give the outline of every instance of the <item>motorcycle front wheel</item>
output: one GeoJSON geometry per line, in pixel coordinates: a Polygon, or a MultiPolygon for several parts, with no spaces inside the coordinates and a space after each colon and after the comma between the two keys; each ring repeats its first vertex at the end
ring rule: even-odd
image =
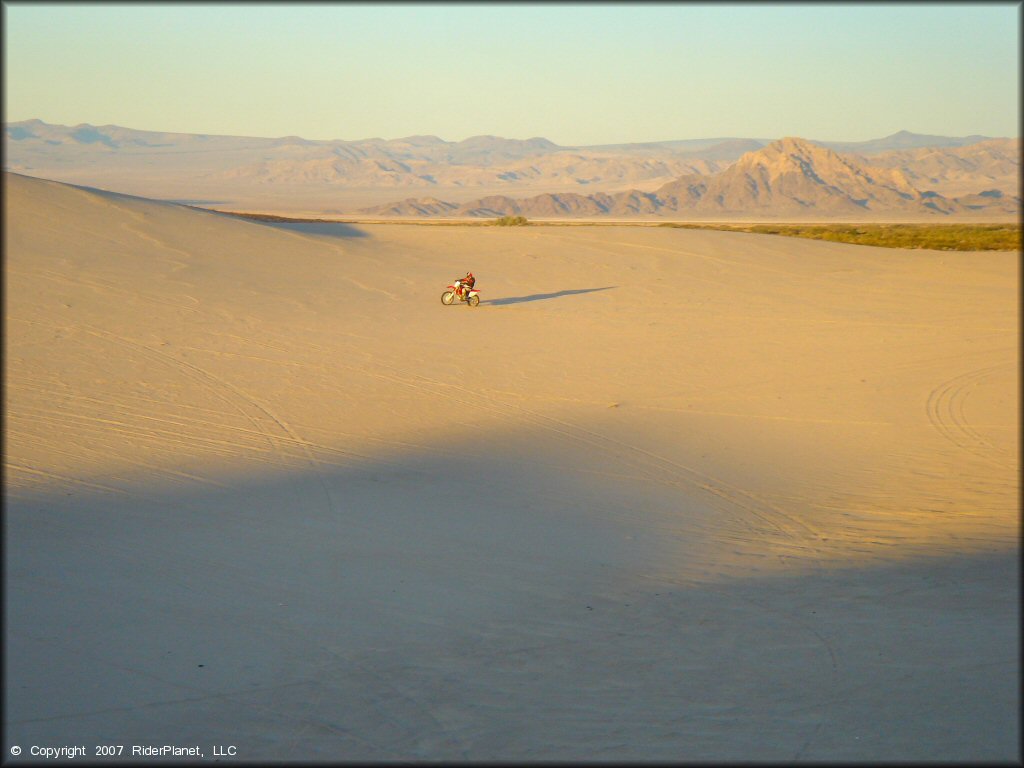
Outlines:
{"type": "Polygon", "coordinates": [[[453,291],[445,291],[442,295],[441,300],[444,305],[450,305],[454,302],[455,295],[453,291]]]}

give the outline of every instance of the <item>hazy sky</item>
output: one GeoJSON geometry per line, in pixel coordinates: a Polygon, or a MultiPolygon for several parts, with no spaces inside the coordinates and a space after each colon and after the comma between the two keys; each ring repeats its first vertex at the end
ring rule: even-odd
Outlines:
{"type": "Polygon", "coordinates": [[[484,133],[516,138],[543,136],[564,145],[720,137],[776,138],[788,135],[825,140],[868,140],[901,130],[940,135],[1019,136],[1020,3],[930,4],[489,4],[76,4],[4,2],[5,121],[37,118],[56,124],[112,124],[147,130],[319,139],[395,138],[428,133],[453,141],[484,133]]]}

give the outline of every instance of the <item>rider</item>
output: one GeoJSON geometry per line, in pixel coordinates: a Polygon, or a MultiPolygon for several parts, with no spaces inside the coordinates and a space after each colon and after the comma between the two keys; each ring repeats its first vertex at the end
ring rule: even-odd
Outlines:
{"type": "Polygon", "coordinates": [[[475,278],[472,272],[467,271],[466,276],[454,282],[461,298],[467,293],[467,291],[472,289],[475,285],[475,278]]]}

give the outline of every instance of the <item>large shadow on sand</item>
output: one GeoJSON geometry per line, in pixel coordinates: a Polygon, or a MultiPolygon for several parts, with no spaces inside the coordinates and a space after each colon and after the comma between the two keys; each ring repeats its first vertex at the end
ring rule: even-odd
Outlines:
{"type": "Polygon", "coordinates": [[[341,222],[313,222],[291,221],[262,221],[249,218],[250,221],[277,229],[281,229],[304,234],[326,237],[350,239],[355,238],[367,238],[371,236],[364,230],[349,224],[341,222]]]}
{"type": "Polygon", "coordinates": [[[217,215],[244,220],[263,226],[305,234],[327,237],[348,239],[355,238],[370,238],[369,232],[347,223],[317,219],[310,219],[292,218],[267,214],[252,214],[210,209],[189,205],[193,208],[217,215]]]}
{"type": "MultiPolygon", "coordinates": [[[[597,475],[575,476],[506,448],[511,438],[523,446],[542,445],[549,434],[528,430],[344,460],[335,452],[310,455],[316,466],[207,478],[213,482],[169,486],[153,480],[103,492],[104,477],[81,487],[40,486],[5,498],[5,732],[8,744],[201,744],[231,743],[251,761],[384,761],[589,760],[598,754],[619,761],[1010,760],[1019,748],[1018,568],[1016,552],[856,565],[699,582],[665,579],[648,570],[653,561],[684,571],[705,545],[682,553],[642,510],[661,503],[597,475]],[[483,491],[466,500],[452,493],[453,478],[468,477],[483,491]]],[[[701,514],[694,501],[671,496],[682,522],[701,514]]]]}
{"type": "Polygon", "coordinates": [[[549,293],[537,294],[515,297],[510,297],[488,300],[482,300],[481,304],[496,306],[500,306],[531,302],[548,300],[568,296],[577,295],[608,290],[616,288],[618,286],[607,286],[602,288],[574,289],[565,290],[549,293]]]}

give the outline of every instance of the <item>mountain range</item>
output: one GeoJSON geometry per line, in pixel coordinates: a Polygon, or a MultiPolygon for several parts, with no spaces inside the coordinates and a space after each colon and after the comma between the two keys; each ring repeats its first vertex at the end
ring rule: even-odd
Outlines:
{"type": "Polygon", "coordinates": [[[788,137],[747,153],[718,173],[684,175],[650,192],[628,190],[613,194],[550,193],[519,199],[503,196],[487,196],[458,205],[435,198],[409,199],[395,204],[365,208],[360,213],[395,216],[458,216],[489,217],[517,214],[535,218],[691,214],[704,216],[811,217],[848,217],[869,214],[935,215],[1019,215],[1021,202],[1019,190],[1012,189],[1019,183],[1019,140],[991,140],[943,150],[927,149],[881,154],[873,164],[861,155],[842,154],[804,139],[788,137]],[[973,183],[972,191],[947,196],[933,189],[952,177],[958,187],[973,183]]]}
{"type": "Polygon", "coordinates": [[[520,214],[529,216],[742,215],[971,214],[1013,215],[1019,208],[1020,139],[927,136],[903,131],[872,141],[839,143],[793,138],[778,139],[730,137],[576,147],[562,146],[540,136],[524,140],[482,135],[455,142],[424,134],[396,139],[310,140],[295,136],[268,138],[142,131],[116,126],[63,126],[32,120],[5,124],[5,169],[28,175],[162,199],[174,199],[215,208],[291,212],[295,210],[399,216],[485,216],[520,214]],[[414,193],[397,203],[401,191],[414,193]]]}

